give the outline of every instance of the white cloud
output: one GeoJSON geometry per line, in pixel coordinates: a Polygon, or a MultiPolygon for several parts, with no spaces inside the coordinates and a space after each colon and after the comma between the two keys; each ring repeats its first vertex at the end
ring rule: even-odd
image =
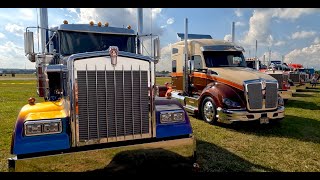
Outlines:
{"type": "Polygon", "coordinates": [[[224,36],[224,40],[226,41],[230,41],[231,43],[232,39],[232,35],[230,34],[228,34],[224,36]]]}
{"type": "Polygon", "coordinates": [[[286,42],[284,41],[278,41],[273,44],[276,46],[281,46],[286,44],[286,42]]]}
{"type": "Polygon", "coordinates": [[[77,13],[76,8],[66,8],[68,12],[69,11],[71,13],[77,13]]]}
{"type": "Polygon", "coordinates": [[[157,16],[161,14],[162,8],[152,8],[151,12],[152,14],[152,18],[156,18],[157,16]]]}
{"type": "Polygon", "coordinates": [[[291,38],[294,39],[299,39],[308,38],[313,36],[317,33],[314,31],[299,31],[301,32],[296,32],[292,34],[291,38]]]}
{"type": "Polygon", "coordinates": [[[15,22],[32,21],[36,21],[36,8],[11,8],[6,10],[0,11],[0,18],[1,22],[15,22]]]}
{"type": "MultiPolygon", "coordinates": [[[[108,9],[104,8],[80,8],[80,12],[78,14],[79,19],[79,23],[88,23],[89,21],[93,21],[96,23],[100,21],[104,23],[105,22],[109,22],[109,26],[118,27],[126,27],[127,25],[131,25],[132,29],[136,30],[137,28],[137,8],[112,8],[108,9]]],[[[162,10],[163,9],[156,8],[150,9],[152,8],[144,8],[143,11],[143,25],[144,23],[143,29],[144,33],[150,33],[151,31],[151,12],[152,14],[152,33],[155,34],[160,35],[163,33],[163,29],[157,24],[157,16],[158,18],[160,14],[162,10]]]]}
{"type": "Polygon", "coordinates": [[[245,24],[246,23],[242,22],[239,21],[235,23],[235,26],[245,26],[245,24]]]}
{"type": "Polygon", "coordinates": [[[174,23],[175,22],[174,18],[170,18],[167,20],[167,24],[170,25],[174,23]]]}
{"type": "Polygon", "coordinates": [[[271,16],[270,16],[272,12],[269,10],[261,9],[263,10],[258,9],[260,10],[254,10],[253,12],[253,16],[250,18],[249,23],[249,30],[246,34],[244,38],[241,42],[248,45],[251,45],[255,43],[255,40],[258,40],[259,44],[264,44],[271,45],[267,42],[271,42],[270,35],[270,24],[271,16]]]}
{"type": "Polygon", "coordinates": [[[320,53],[320,44],[314,44],[307,47],[300,49],[296,49],[290,52],[286,55],[285,56],[284,62],[288,63],[292,62],[293,63],[299,63],[303,65],[305,67],[313,67],[316,69],[320,69],[320,59],[319,61],[320,53]]]}
{"type": "Polygon", "coordinates": [[[241,10],[242,9],[237,8],[235,11],[236,16],[239,17],[243,16],[243,14],[241,10]]]}
{"type": "Polygon", "coordinates": [[[1,45],[0,46],[0,67],[5,68],[25,68],[25,65],[27,65],[27,68],[34,68],[34,63],[32,63],[29,61],[27,59],[24,55],[24,49],[10,41],[8,41],[1,45]]]}
{"type": "Polygon", "coordinates": [[[169,45],[162,48],[161,51],[161,58],[158,64],[156,64],[156,71],[170,71],[171,73],[172,69],[171,54],[171,44],[169,44],[169,45]]]}
{"type": "Polygon", "coordinates": [[[273,17],[277,17],[283,19],[289,19],[294,20],[298,18],[303,15],[306,15],[311,14],[316,12],[320,12],[320,9],[316,8],[275,8],[277,9],[273,9],[273,13],[272,15],[273,17]]]}
{"type": "Polygon", "coordinates": [[[318,37],[316,37],[314,41],[315,44],[319,44],[320,42],[320,38],[318,37]]]}
{"type": "Polygon", "coordinates": [[[19,18],[25,20],[34,20],[35,18],[35,9],[27,8],[23,8],[19,9],[19,18]]]}
{"type": "Polygon", "coordinates": [[[278,41],[274,41],[271,35],[272,33],[270,26],[271,21],[279,19],[294,20],[302,16],[302,15],[306,15],[311,14],[316,12],[320,12],[320,9],[305,8],[274,8],[270,9],[266,8],[263,8],[259,9],[255,9],[252,16],[249,21],[249,30],[245,35],[243,39],[240,42],[246,45],[250,45],[254,44],[255,40],[258,40],[259,44],[263,46],[270,46],[274,44],[272,43],[277,43],[278,41]]]}
{"type": "Polygon", "coordinates": [[[264,64],[268,64],[269,58],[272,62],[272,60],[282,60],[282,54],[279,54],[281,53],[275,51],[271,51],[271,58],[269,52],[265,52],[259,57],[258,57],[262,62],[264,64]],[[263,59],[263,56],[265,56],[265,59],[263,59]]]}
{"type": "Polygon", "coordinates": [[[0,39],[5,38],[7,37],[2,33],[0,31],[0,39]]]}
{"type": "Polygon", "coordinates": [[[15,24],[8,23],[5,27],[5,30],[9,32],[13,33],[18,36],[23,36],[24,31],[25,33],[25,28],[19,25],[15,24]]]}

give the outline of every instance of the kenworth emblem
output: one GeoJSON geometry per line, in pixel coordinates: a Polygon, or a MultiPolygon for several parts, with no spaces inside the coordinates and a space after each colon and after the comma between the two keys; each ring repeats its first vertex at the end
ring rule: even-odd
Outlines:
{"type": "Polygon", "coordinates": [[[111,64],[114,66],[116,66],[117,62],[118,51],[118,47],[116,46],[110,46],[109,48],[109,52],[111,60],[111,64]]]}

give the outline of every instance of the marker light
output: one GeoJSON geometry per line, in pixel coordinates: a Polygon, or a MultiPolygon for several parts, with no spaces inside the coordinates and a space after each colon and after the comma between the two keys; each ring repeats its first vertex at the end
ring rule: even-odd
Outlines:
{"type": "Polygon", "coordinates": [[[108,27],[109,25],[109,23],[107,21],[105,24],[105,27],[108,27]]]}
{"type": "Polygon", "coordinates": [[[28,100],[29,105],[34,105],[35,103],[35,98],[34,97],[30,97],[28,100]]]}
{"type": "Polygon", "coordinates": [[[97,25],[100,27],[101,27],[102,23],[100,22],[99,21],[97,25]]]}
{"type": "Polygon", "coordinates": [[[65,20],[64,19],[63,24],[68,24],[68,22],[69,21],[65,20]]]}
{"type": "Polygon", "coordinates": [[[91,26],[95,25],[94,24],[93,20],[92,22],[91,20],[89,24],[91,25],[89,26],[91,26]]]}
{"type": "Polygon", "coordinates": [[[129,25],[128,24],[127,29],[131,29],[131,26],[129,25]]]}

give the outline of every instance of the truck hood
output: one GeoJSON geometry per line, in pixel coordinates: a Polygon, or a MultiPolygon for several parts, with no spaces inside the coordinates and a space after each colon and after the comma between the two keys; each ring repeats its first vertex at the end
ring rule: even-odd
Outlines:
{"type": "Polygon", "coordinates": [[[220,79],[224,79],[228,81],[230,81],[241,86],[242,86],[244,81],[249,80],[261,79],[270,80],[275,80],[276,82],[276,79],[271,76],[267,74],[250,68],[238,67],[222,67],[218,68],[208,68],[211,70],[217,72],[218,75],[212,75],[219,78],[220,79]]]}

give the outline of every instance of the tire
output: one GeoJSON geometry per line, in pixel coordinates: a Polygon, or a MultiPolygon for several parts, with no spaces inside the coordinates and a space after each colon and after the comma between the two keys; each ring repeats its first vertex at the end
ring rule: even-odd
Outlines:
{"type": "Polygon", "coordinates": [[[202,101],[201,108],[201,113],[202,119],[206,122],[210,124],[216,124],[217,122],[216,114],[217,114],[216,106],[213,99],[210,97],[204,97],[206,98],[202,101]]]}

